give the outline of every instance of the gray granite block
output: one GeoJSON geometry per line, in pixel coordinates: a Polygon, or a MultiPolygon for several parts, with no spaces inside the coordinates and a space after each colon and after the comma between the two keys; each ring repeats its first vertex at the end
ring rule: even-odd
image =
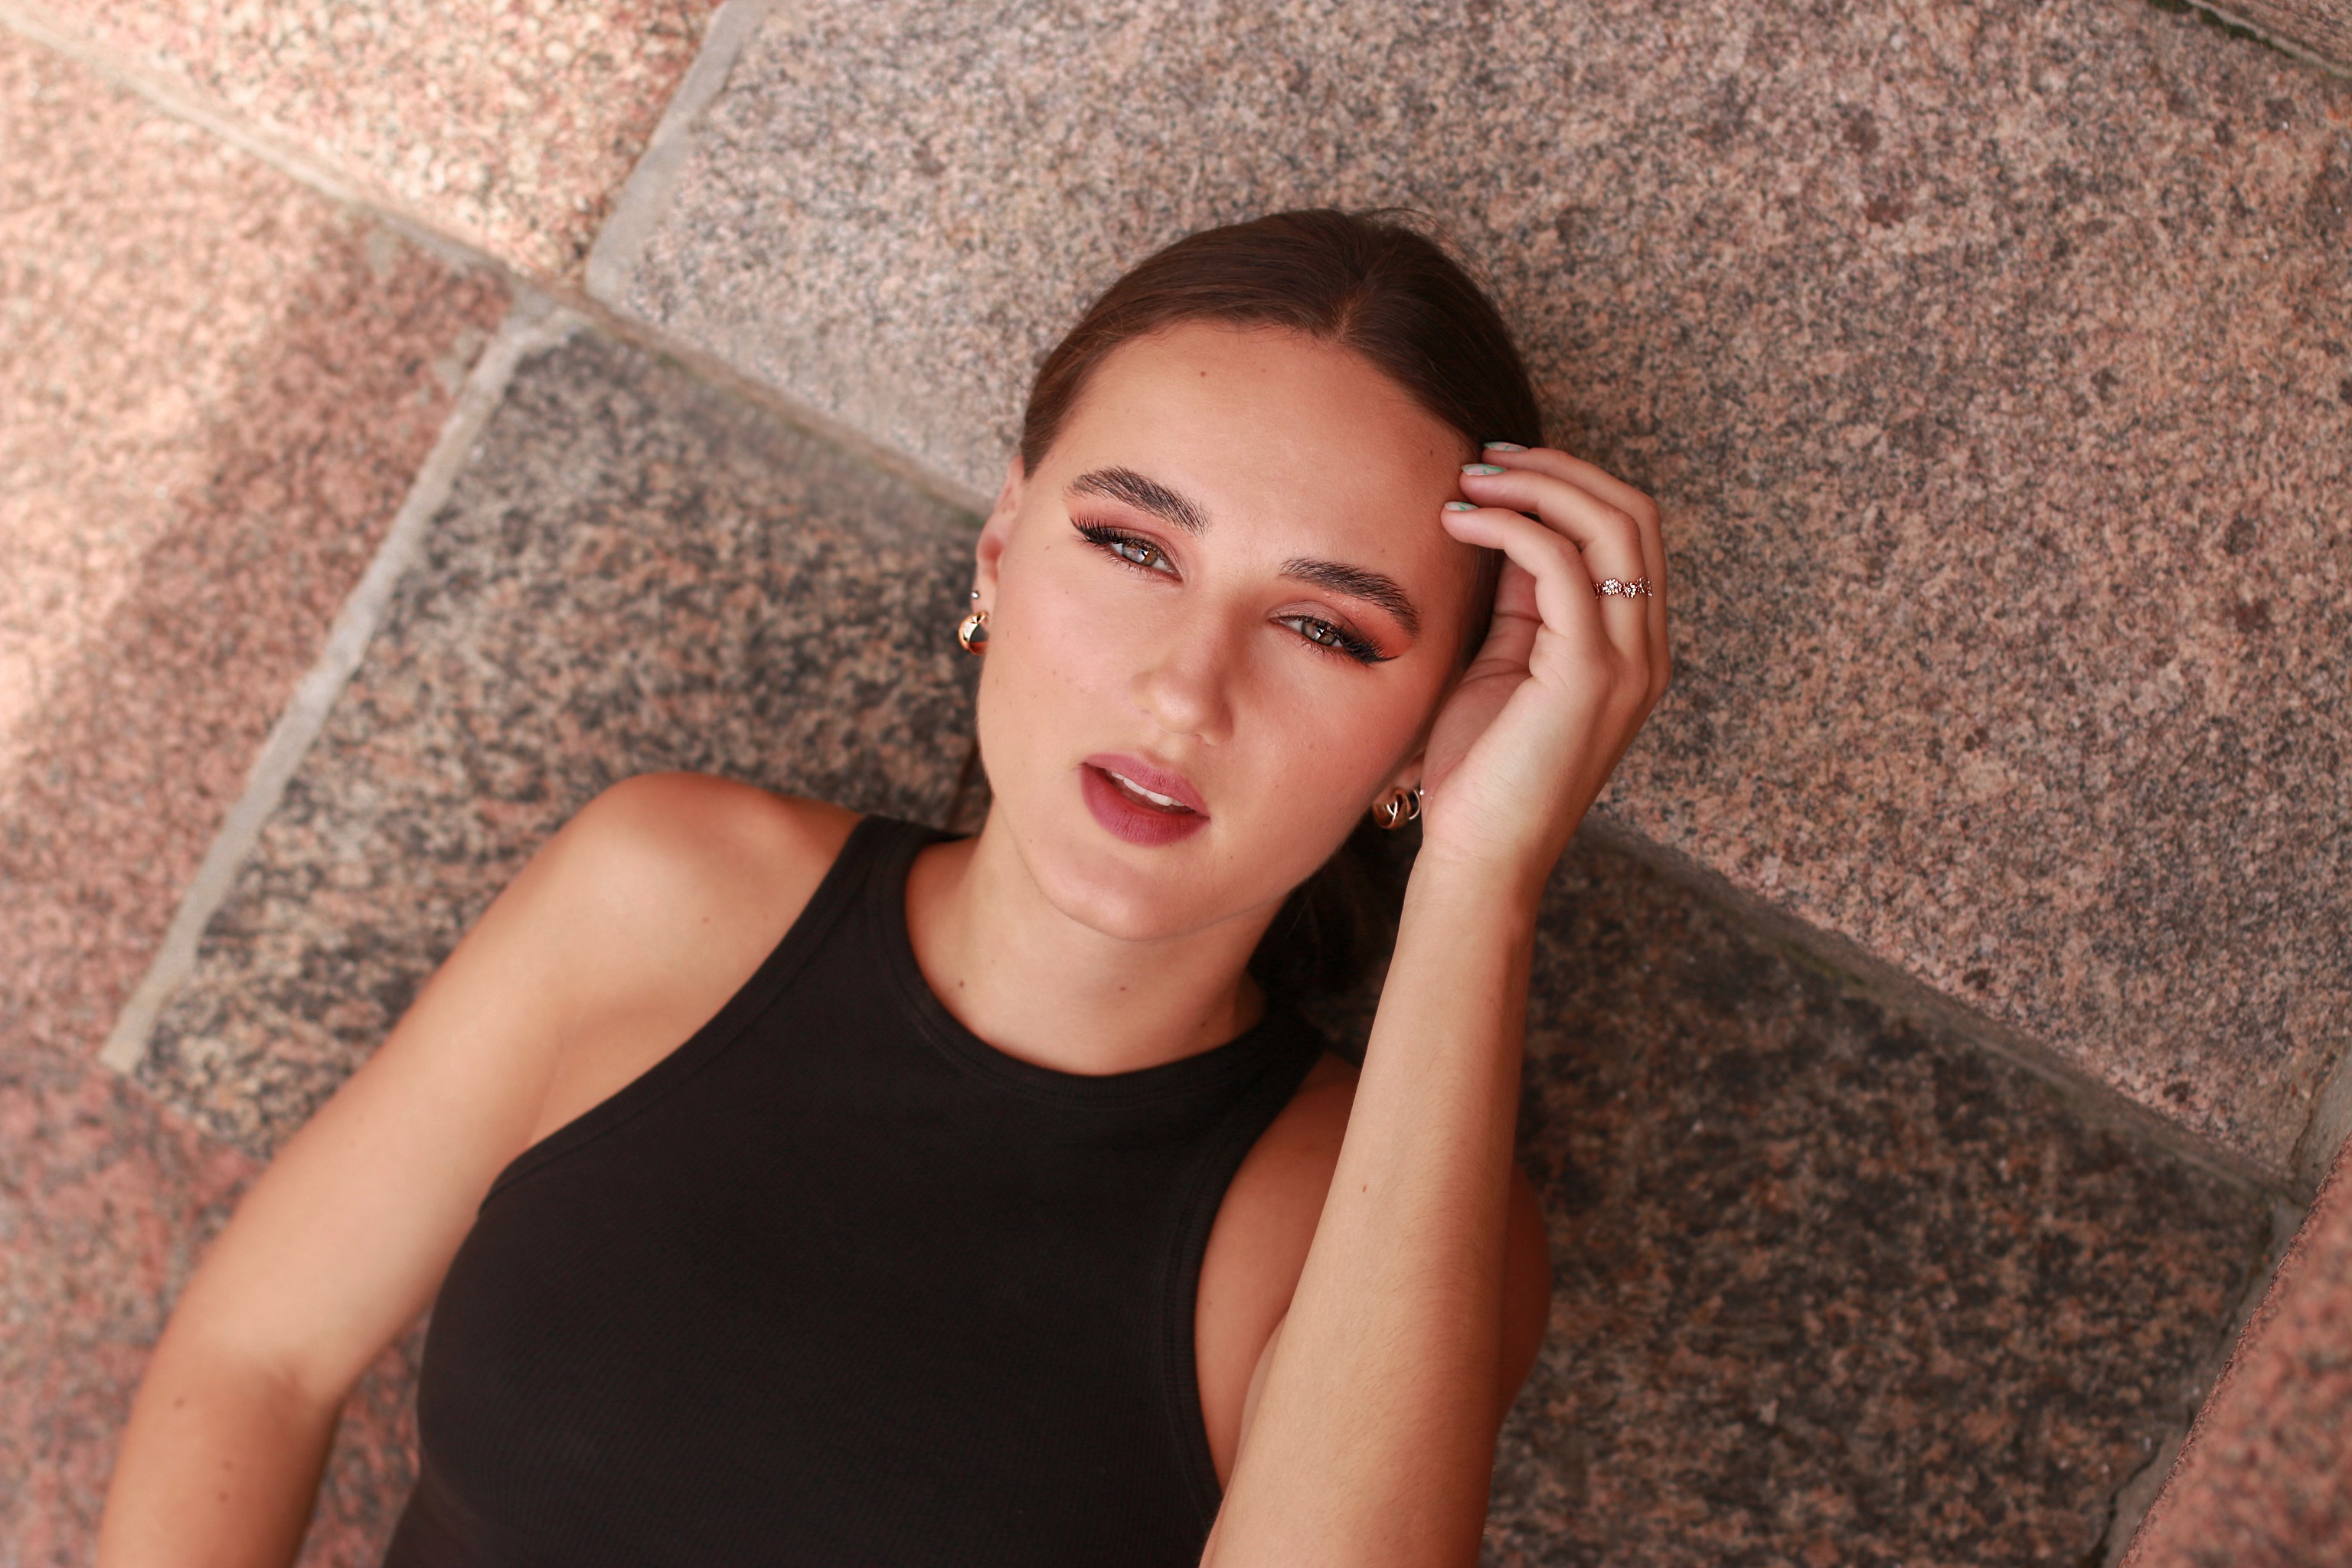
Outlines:
{"type": "Polygon", "coordinates": [[[2179,1433],[2270,1236],[2268,1208],[2248,1194],[2077,1116],[2040,1080],[1951,1037],[1900,1017],[1627,858],[1579,846],[1549,889],[1532,994],[1519,1150],[1547,1208],[1557,1284],[1550,1337],[1499,1445],[1486,1562],[1517,1565],[2068,1564],[2095,1560],[2118,1490],[2179,1433]]]}
{"type": "Polygon", "coordinates": [[[1603,806],[1620,823],[1906,973],[2279,1180],[2352,1018],[2352,765],[2346,742],[2352,635],[2352,84],[2187,17],[2115,0],[1814,6],[1786,0],[1328,5],[783,0],[739,61],[615,305],[975,489],[993,488],[1033,361],[1092,292],[1154,246],[1198,226],[1290,205],[1414,203],[1455,234],[1529,343],[1559,439],[1658,494],[1666,514],[1678,624],[1679,679],[1603,806]]]}
{"type": "Polygon", "coordinates": [[[969,579],[972,520],[630,351],[581,335],[521,366],[355,674],[205,934],[192,977],[163,1012],[139,1080],[215,1135],[263,1154],[306,1117],[394,1023],[417,986],[532,850],[602,787],[637,772],[688,767],[900,815],[938,816],[968,751],[970,672],[952,636],[969,579]]]}
{"type": "MultiPolygon", "coordinates": [[[[2036,1079],[1884,1013],[1633,860],[1580,845],[1551,886],[1536,977],[1519,1150],[1544,1193],[1558,1284],[1549,1342],[1501,1444],[1487,1556],[1496,1564],[2071,1562],[2099,1537],[2113,1491],[2176,1425],[2267,1237],[2260,1200],[2074,1118],[2036,1079]]],[[[695,766],[936,819],[968,733],[967,662],[951,649],[968,522],[633,351],[583,335],[525,363],[435,526],[430,545],[205,939],[190,984],[167,1013],[142,1083],[206,1129],[264,1154],[372,1047],[447,947],[534,845],[604,783],[645,767],[695,766]]],[[[347,1431],[338,1517],[388,1521],[410,1468],[398,1412],[347,1431]]]]}

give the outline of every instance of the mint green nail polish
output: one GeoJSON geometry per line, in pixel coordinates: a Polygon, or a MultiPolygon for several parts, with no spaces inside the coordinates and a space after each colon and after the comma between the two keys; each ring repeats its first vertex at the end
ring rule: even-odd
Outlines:
{"type": "Polygon", "coordinates": [[[1484,450],[1519,452],[1528,450],[1524,446],[1507,441],[1490,441],[1484,444],[1484,450]]]}
{"type": "Polygon", "coordinates": [[[1464,464],[1460,471],[1465,475],[1485,477],[1500,475],[1506,471],[1502,467],[1484,463],[1464,464]]]}
{"type": "Polygon", "coordinates": [[[1465,501],[1454,500],[1444,503],[1444,510],[1452,511],[1466,511],[1478,510],[1475,504],[1465,501]]]}

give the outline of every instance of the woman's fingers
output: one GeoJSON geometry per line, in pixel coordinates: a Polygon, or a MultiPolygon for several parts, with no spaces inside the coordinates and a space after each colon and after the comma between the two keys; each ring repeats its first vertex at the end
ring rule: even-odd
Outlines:
{"type": "MultiPolygon", "coordinates": [[[[1492,464],[1465,465],[1460,485],[1466,496],[1487,506],[1536,514],[1541,527],[1577,551],[1589,595],[1594,584],[1612,578],[1628,582],[1648,576],[1648,562],[1637,519],[1571,482],[1532,468],[1513,469],[1492,464]]],[[[1654,639],[1651,616],[1652,599],[1612,595],[1598,601],[1611,641],[1625,653],[1645,652],[1654,639]]]]}
{"type": "MultiPolygon", "coordinates": [[[[1633,573],[1610,572],[1586,552],[1596,577],[1610,575],[1647,577],[1652,592],[1649,595],[1622,603],[1640,606],[1653,653],[1652,701],[1664,690],[1668,668],[1666,618],[1667,570],[1658,510],[1650,497],[1589,462],[1551,447],[1523,448],[1508,443],[1491,443],[1482,452],[1483,467],[1500,467],[1514,474],[1539,474],[1564,484],[1631,524],[1641,564],[1633,573]]],[[[1628,617],[1612,615],[1612,623],[1628,617]]]]}
{"type": "Polygon", "coordinates": [[[1573,647],[1583,647],[1602,658],[1644,658],[1645,646],[1638,635],[1630,643],[1613,635],[1601,612],[1604,602],[1592,593],[1592,581],[1572,541],[1538,521],[1507,507],[1485,507],[1465,510],[1444,510],[1440,516],[1448,532],[1465,542],[1502,551],[1512,564],[1525,573],[1531,585],[1536,617],[1573,647]]]}
{"type": "Polygon", "coordinates": [[[1483,448],[1481,460],[1493,465],[1541,471],[1578,485],[1637,519],[1646,516],[1654,524],[1656,512],[1654,501],[1643,492],[1592,464],[1559,449],[1545,447],[1524,448],[1508,443],[1491,443],[1483,448]]]}

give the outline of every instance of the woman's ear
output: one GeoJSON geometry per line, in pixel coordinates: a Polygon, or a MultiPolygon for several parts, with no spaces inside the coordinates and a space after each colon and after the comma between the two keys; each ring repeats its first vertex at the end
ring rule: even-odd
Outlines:
{"type": "Polygon", "coordinates": [[[1021,458],[1016,452],[1008,461],[1005,479],[976,542],[974,586],[983,605],[993,599],[999,562],[1009,538],[1013,523],[1019,510],[1025,485],[1025,473],[1021,458]]]}

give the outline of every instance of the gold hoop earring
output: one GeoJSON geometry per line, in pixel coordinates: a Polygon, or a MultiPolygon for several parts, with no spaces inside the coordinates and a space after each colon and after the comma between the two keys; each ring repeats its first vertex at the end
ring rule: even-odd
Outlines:
{"type": "Polygon", "coordinates": [[[988,634],[987,629],[989,616],[985,609],[974,611],[961,623],[957,631],[957,637],[961,647],[969,654],[979,655],[985,653],[988,634]]]}
{"type": "Polygon", "coordinates": [[[1393,788],[1372,805],[1371,814],[1375,824],[1384,829],[1394,830],[1422,816],[1423,789],[1418,784],[1409,790],[1400,787],[1393,788]]]}

